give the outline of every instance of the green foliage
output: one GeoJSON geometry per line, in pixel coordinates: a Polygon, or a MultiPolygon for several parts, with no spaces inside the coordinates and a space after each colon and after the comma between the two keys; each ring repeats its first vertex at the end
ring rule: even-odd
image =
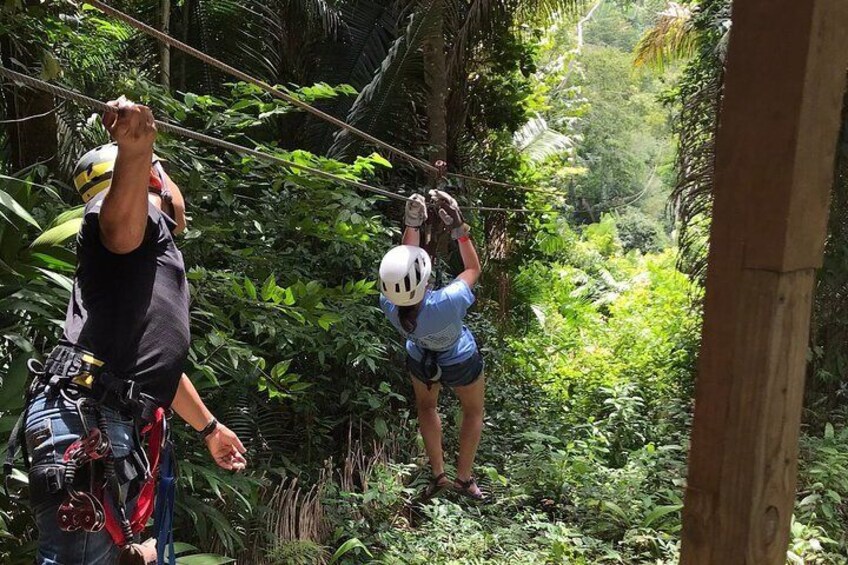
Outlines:
{"type": "Polygon", "coordinates": [[[541,176],[560,189],[567,191],[574,221],[587,224],[598,222],[605,213],[624,213],[628,207],[638,209],[655,221],[662,220],[672,179],[671,167],[674,145],[670,130],[670,112],[661,105],[660,96],[674,76],[673,71],[657,75],[634,72],[632,50],[640,34],[651,24],[654,10],[660,10],[660,2],[647,1],[623,4],[605,3],[581,20],[584,44],[576,44],[576,23],[565,20],[545,31],[538,47],[540,60],[531,107],[542,116],[550,129],[571,142],[572,147],[554,154],[540,168],[541,176]]]}
{"type": "Polygon", "coordinates": [[[802,461],[800,473],[799,500],[796,506],[796,518],[820,541],[822,546],[831,551],[840,550],[844,553],[848,543],[848,537],[844,526],[848,521],[848,507],[845,503],[848,498],[848,426],[846,426],[846,415],[844,409],[834,413],[834,422],[826,423],[821,435],[803,435],[801,443],[802,461]]]}
{"type": "Polygon", "coordinates": [[[292,541],[281,541],[268,553],[267,558],[268,562],[273,565],[310,565],[323,562],[326,554],[326,549],[320,545],[312,541],[306,540],[294,540],[292,541]]]}
{"type": "MultiPolygon", "coordinates": [[[[473,507],[451,493],[420,509],[410,504],[429,479],[399,340],[377,307],[374,275],[381,255],[397,236],[398,205],[304,173],[161,135],[156,148],[187,197],[191,222],[181,245],[188,269],[193,337],[187,372],[214,413],[242,438],[250,451],[248,472],[237,476],[215,467],[194,433],[178,423],[172,430],[181,457],[176,532],[183,541],[179,563],[269,562],[274,563],[676,563],[702,289],[677,270],[664,216],[674,144],[667,121],[674,102],[694,102],[676,121],[683,146],[679,169],[708,162],[716,99],[707,98],[720,75],[720,46],[726,31],[726,2],[706,2],[690,19],[698,53],[672,91],[675,68],[658,76],[632,72],[632,51],[663,2],[607,2],[584,25],[584,46],[577,46],[573,2],[451,3],[442,23],[449,47],[450,159],[465,172],[512,182],[553,186],[569,194],[567,199],[500,189],[474,192],[471,186],[456,187],[464,200],[552,210],[526,217],[468,216],[480,238],[486,270],[469,322],[487,358],[486,425],[475,468],[492,504],[473,507]],[[269,492],[294,477],[315,489],[324,519],[313,538],[282,541],[269,521],[285,511],[302,520],[302,508],[271,508],[269,492]],[[501,282],[510,291],[510,309],[496,303],[501,282]],[[517,142],[513,133],[524,125],[534,151],[517,142]]],[[[393,3],[249,2],[188,2],[174,12],[173,30],[191,43],[240,63],[304,101],[320,104],[406,147],[426,153],[420,48],[437,24],[431,5],[406,9],[393,3]],[[288,83],[309,77],[328,81],[305,87],[288,83]]],[[[229,83],[207,69],[175,55],[173,92],[147,80],[157,72],[154,45],[89,8],[63,1],[0,8],[0,32],[31,69],[105,99],[122,92],[153,107],[159,117],[347,178],[377,180],[399,192],[419,187],[423,179],[375,154],[341,162],[299,148],[330,147],[328,130],[310,124],[299,111],[250,85],[229,83]]],[[[63,180],[82,149],[106,139],[98,118],[69,104],[58,109],[60,159],[0,178],[0,437],[7,435],[21,410],[26,360],[48,350],[58,338],[75,262],[71,242],[81,219],[74,192],[63,180]]],[[[825,407],[802,436],[799,495],[788,560],[793,563],[833,563],[845,560],[848,432],[839,404],[846,365],[837,331],[828,350],[813,348],[816,384],[827,383],[815,406],[825,407]]],[[[30,563],[36,535],[28,509],[17,500],[0,495],[0,561],[30,563]]],[[[832,239],[823,280],[830,298],[817,307],[837,327],[845,246],[832,239]]],[[[709,206],[697,199],[690,201],[684,251],[706,231],[709,206]]],[[[442,394],[446,454],[458,451],[456,401],[442,394]]],[[[678,204],[708,184],[703,175],[677,192],[678,204]]],[[[340,134],[335,148],[352,158],[361,146],[340,134]]],[[[11,485],[25,495],[27,476],[17,471],[11,485]]],[[[153,18],[153,3],[140,3],[141,15],[153,18]]]]}
{"type": "Polygon", "coordinates": [[[633,210],[617,218],[616,224],[620,240],[625,251],[638,250],[644,253],[657,252],[668,246],[668,240],[663,227],[659,222],[653,220],[637,210],[633,210]]]}

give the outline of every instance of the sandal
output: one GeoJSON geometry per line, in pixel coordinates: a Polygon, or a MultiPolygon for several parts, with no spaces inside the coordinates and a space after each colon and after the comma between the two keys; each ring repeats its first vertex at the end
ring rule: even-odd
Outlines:
{"type": "Polygon", "coordinates": [[[454,483],[454,490],[459,494],[479,502],[485,501],[486,497],[477,485],[476,478],[472,477],[465,481],[463,481],[457,478],[454,483]],[[476,492],[473,487],[477,487],[476,492]]]}
{"type": "Polygon", "coordinates": [[[450,486],[450,482],[441,482],[449,477],[444,472],[431,479],[423,493],[423,498],[427,500],[437,496],[450,486]]]}

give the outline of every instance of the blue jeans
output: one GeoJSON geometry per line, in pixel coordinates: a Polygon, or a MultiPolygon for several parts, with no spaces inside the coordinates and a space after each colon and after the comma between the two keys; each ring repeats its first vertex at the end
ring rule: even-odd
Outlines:
{"type": "MultiPolygon", "coordinates": [[[[31,504],[39,532],[37,557],[36,562],[41,565],[87,565],[116,563],[119,550],[105,529],[95,533],[81,531],[67,532],[58,529],[57,511],[65,497],[65,491],[51,493],[45,486],[44,476],[61,464],[65,449],[87,432],[81,421],[76,405],[59,396],[49,399],[41,394],[35,397],[29,407],[25,425],[26,446],[32,465],[29,473],[31,504]]],[[[107,408],[100,408],[107,422],[107,432],[111,443],[113,457],[127,457],[136,446],[133,422],[118,412],[107,408]]],[[[86,413],[86,421],[88,429],[97,425],[95,414],[86,413]]]]}

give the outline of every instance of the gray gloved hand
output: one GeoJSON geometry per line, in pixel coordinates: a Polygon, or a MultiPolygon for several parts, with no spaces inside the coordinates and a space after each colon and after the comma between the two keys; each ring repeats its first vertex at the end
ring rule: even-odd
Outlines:
{"type": "Polygon", "coordinates": [[[427,221],[427,208],[424,196],[420,194],[414,194],[407,199],[405,210],[405,217],[404,222],[407,227],[419,228],[427,221]]]}
{"type": "Polygon", "coordinates": [[[430,195],[436,206],[440,217],[447,228],[451,230],[452,239],[456,240],[469,234],[469,227],[465,223],[460,209],[455,199],[446,192],[439,190],[431,190],[430,195]]]}

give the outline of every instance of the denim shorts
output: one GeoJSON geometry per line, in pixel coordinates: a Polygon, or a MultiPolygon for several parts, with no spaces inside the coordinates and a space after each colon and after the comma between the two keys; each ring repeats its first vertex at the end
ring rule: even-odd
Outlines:
{"type": "Polygon", "coordinates": [[[475,382],[483,372],[484,368],[483,359],[478,350],[470,359],[459,363],[451,365],[440,365],[441,371],[441,378],[437,381],[430,381],[427,377],[423,361],[417,361],[407,354],[406,363],[407,368],[414,377],[425,384],[441,384],[450,387],[466,386],[475,382]]]}
{"type": "MultiPolygon", "coordinates": [[[[53,492],[46,485],[51,483],[44,478],[60,467],[65,450],[92,427],[96,426],[96,417],[89,412],[85,413],[87,428],[83,424],[75,404],[59,396],[48,399],[43,393],[34,397],[28,408],[25,426],[26,449],[31,461],[31,467],[29,472],[31,505],[39,532],[36,563],[42,565],[78,565],[111,564],[117,561],[119,550],[106,530],[94,533],[82,532],[66,532],[59,529],[57,519],[57,511],[65,496],[65,491],[53,492]]],[[[113,455],[117,458],[128,456],[136,447],[137,443],[132,420],[116,411],[104,407],[100,410],[106,420],[106,425],[113,455]]],[[[133,503],[129,503],[128,512],[132,511],[133,503]]]]}

